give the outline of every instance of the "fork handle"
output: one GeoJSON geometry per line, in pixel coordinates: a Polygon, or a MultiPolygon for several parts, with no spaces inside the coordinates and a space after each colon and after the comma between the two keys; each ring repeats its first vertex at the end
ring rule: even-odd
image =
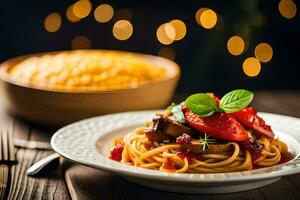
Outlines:
{"type": "Polygon", "coordinates": [[[31,176],[36,174],[47,165],[54,160],[60,157],[60,155],[56,153],[54,153],[50,155],[37,162],[31,166],[31,167],[27,169],[26,174],[27,172],[27,175],[31,176]]]}

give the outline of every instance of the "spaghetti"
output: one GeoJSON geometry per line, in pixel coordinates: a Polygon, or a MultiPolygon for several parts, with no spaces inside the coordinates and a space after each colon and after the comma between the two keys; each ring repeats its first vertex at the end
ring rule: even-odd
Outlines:
{"type": "MultiPolygon", "coordinates": [[[[237,142],[229,142],[224,145],[229,147],[226,151],[218,153],[205,153],[205,150],[202,154],[196,155],[190,152],[186,152],[182,150],[181,145],[174,143],[165,144],[149,141],[145,134],[144,128],[138,128],[124,136],[122,142],[124,142],[124,148],[122,152],[121,162],[131,165],[148,169],[158,170],[167,172],[186,173],[210,173],[231,172],[249,170],[253,169],[255,167],[263,167],[277,165],[281,160],[281,154],[287,153],[287,146],[281,141],[264,137],[260,138],[260,141],[264,144],[264,148],[262,149],[261,156],[252,162],[252,158],[251,154],[248,150],[244,150],[237,142]]],[[[116,143],[120,142],[119,139],[116,143]]]]}

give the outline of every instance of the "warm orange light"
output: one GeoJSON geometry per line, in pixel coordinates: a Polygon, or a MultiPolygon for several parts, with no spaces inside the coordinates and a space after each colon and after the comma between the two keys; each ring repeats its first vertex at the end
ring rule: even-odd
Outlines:
{"type": "Polygon", "coordinates": [[[62,20],[60,14],[59,14],[55,12],[50,14],[45,18],[44,23],[44,25],[45,29],[49,32],[55,32],[59,30],[61,26],[62,22],[62,20]]]}
{"type": "Polygon", "coordinates": [[[210,29],[214,27],[216,25],[217,21],[217,15],[213,10],[206,8],[201,8],[203,9],[199,9],[196,14],[196,20],[202,27],[206,29],[210,29]]]}
{"type": "Polygon", "coordinates": [[[167,45],[168,45],[174,42],[176,36],[176,32],[173,26],[169,23],[165,23],[161,25],[160,25],[156,32],[157,38],[158,39],[160,43],[167,45]]]}
{"type": "Polygon", "coordinates": [[[166,47],[164,47],[160,49],[158,53],[159,56],[172,60],[176,59],[175,58],[176,53],[175,52],[173,49],[166,47]]]}
{"type": "Polygon", "coordinates": [[[90,13],[92,8],[92,5],[90,1],[88,0],[80,0],[74,4],[73,11],[74,15],[79,18],[83,18],[87,17],[90,13]]]}
{"type": "Polygon", "coordinates": [[[278,7],[280,14],[284,17],[288,19],[290,19],[294,18],[297,12],[297,7],[295,3],[291,0],[281,0],[278,5],[278,7]]]}
{"type": "Polygon", "coordinates": [[[130,38],[133,32],[133,27],[131,23],[129,21],[125,20],[120,20],[116,22],[113,27],[113,34],[116,39],[121,40],[126,40],[130,38]]]}
{"type": "Polygon", "coordinates": [[[227,43],[227,48],[230,54],[235,55],[240,55],[244,50],[244,46],[245,46],[244,42],[242,38],[238,36],[234,36],[230,38],[227,43]]]}
{"type": "Polygon", "coordinates": [[[271,46],[267,43],[261,43],[257,45],[255,49],[255,56],[259,61],[264,62],[268,62],[272,59],[273,55],[273,50],[271,46]]]}
{"type": "Polygon", "coordinates": [[[175,36],[174,40],[179,40],[183,39],[186,34],[186,26],[183,21],[176,19],[171,21],[170,22],[170,23],[173,27],[175,30],[175,36]]]}
{"type": "Polygon", "coordinates": [[[69,21],[74,23],[79,21],[81,19],[75,15],[73,11],[74,4],[73,4],[69,6],[66,11],[66,17],[69,21]]]}
{"type": "Polygon", "coordinates": [[[261,69],[261,65],[258,59],[257,59],[253,57],[250,57],[246,59],[243,63],[243,70],[246,75],[250,77],[254,77],[258,75],[260,73],[261,69]]]}
{"type": "Polygon", "coordinates": [[[108,22],[112,18],[114,14],[114,10],[113,10],[112,6],[111,6],[108,4],[102,4],[100,5],[95,9],[94,14],[95,19],[99,22],[102,23],[108,22]]]}
{"type": "Polygon", "coordinates": [[[200,25],[201,25],[200,18],[201,14],[208,8],[201,8],[199,9],[198,9],[195,15],[196,22],[200,25]]]}
{"type": "Polygon", "coordinates": [[[76,36],[72,39],[71,44],[71,49],[90,49],[91,47],[91,42],[89,38],[85,36],[76,36]]]}

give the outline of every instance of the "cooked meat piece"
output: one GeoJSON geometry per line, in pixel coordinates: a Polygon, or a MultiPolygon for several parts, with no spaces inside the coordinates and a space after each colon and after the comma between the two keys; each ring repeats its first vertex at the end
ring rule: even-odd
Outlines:
{"type": "Polygon", "coordinates": [[[174,140],[174,138],[170,136],[160,132],[160,133],[154,131],[153,127],[151,125],[150,127],[146,127],[145,130],[145,134],[148,139],[153,142],[155,141],[158,142],[163,142],[168,140],[170,141],[174,140]]]}
{"type": "Polygon", "coordinates": [[[174,137],[176,138],[184,133],[189,134],[191,133],[191,129],[183,125],[175,120],[174,117],[170,116],[166,118],[164,118],[161,116],[155,116],[157,117],[153,118],[153,127],[155,132],[161,132],[174,137]]]}
{"type": "Polygon", "coordinates": [[[184,133],[189,134],[191,134],[191,129],[183,125],[175,120],[173,116],[169,116],[165,118],[161,115],[158,115],[153,118],[153,125],[150,127],[145,128],[145,133],[149,140],[151,141],[155,141],[160,142],[164,140],[168,140],[172,141],[176,139],[176,138],[184,133]]]}
{"type": "Polygon", "coordinates": [[[198,153],[211,153],[215,154],[223,152],[228,151],[231,147],[224,144],[210,144],[207,149],[206,148],[203,152],[203,144],[202,144],[198,142],[193,142],[193,140],[191,144],[182,144],[182,146],[184,149],[188,149],[193,152],[198,153]]]}

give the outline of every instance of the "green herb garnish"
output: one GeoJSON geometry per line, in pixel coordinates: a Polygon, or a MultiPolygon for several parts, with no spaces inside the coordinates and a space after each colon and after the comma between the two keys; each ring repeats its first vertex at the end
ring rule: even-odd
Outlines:
{"type": "Polygon", "coordinates": [[[202,93],[197,93],[199,94],[195,94],[188,97],[185,102],[187,107],[194,113],[198,114],[202,116],[209,116],[216,112],[218,108],[214,99],[209,96],[208,94],[202,93]]]}
{"type": "Polygon", "coordinates": [[[172,113],[174,118],[179,122],[181,123],[185,123],[185,119],[184,115],[182,111],[181,105],[174,105],[171,110],[172,113]]]}
{"type": "Polygon", "coordinates": [[[185,123],[185,119],[184,114],[183,114],[181,105],[178,105],[173,102],[171,105],[169,105],[167,109],[171,111],[173,115],[173,116],[177,121],[181,123],[185,123]]]}
{"type": "Polygon", "coordinates": [[[211,138],[208,138],[210,137],[206,134],[204,134],[204,138],[202,138],[200,137],[201,142],[202,140],[203,149],[201,150],[206,151],[204,150],[208,149],[209,145],[211,144],[215,144],[216,142],[216,140],[211,138]]]}
{"type": "Polygon", "coordinates": [[[247,90],[241,89],[237,89],[239,90],[235,90],[228,93],[224,96],[222,98],[219,105],[220,109],[227,113],[231,113],[236,112],[241,110],[250,104],[253,98],[253,93],[247,90]]]}
{"type": "Polygon", "coordinates": [[[247,90],[242,89],[238,89],[230,92],[223,96],[218,107],[216,104],[216,101],[212,97],[205,93],[200,93],[192,95],[187,98],[185,102],[187,107],[188,108],[194,113],[200,115],[204,117],[210,116],[216,112],[220,112],[231,113],[236,112],[241,110],[250,104],[253,98],[253,93],[247,90]]]}

